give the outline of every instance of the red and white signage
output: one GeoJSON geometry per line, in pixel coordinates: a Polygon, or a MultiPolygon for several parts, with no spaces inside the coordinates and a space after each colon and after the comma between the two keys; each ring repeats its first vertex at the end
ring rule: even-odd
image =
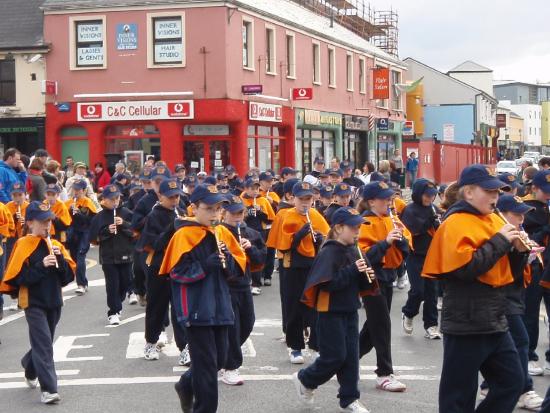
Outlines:
{"type": "Polygon", "coordinates": [[[390,96],[389,81],[390,72],[389,74],[389,68],[377,68],[373,70],[373,99],[389,99],[390,96]]]}
{"type": "Polygon", "coordinates": [[[42,94],[49,95],[57,95],[57,81],[44,80],[42,81],[41,90],[42,94]]]}
{"type": "Polygon", "coordinates": [[[249,120],[257,121],[274,122],[282,122],[282,105],[264,104],[266,103],[249,102],[249,120]]]}
{"type": "Polygon", "coordinates": [[[174,119],[194,119],[194,102],[191,100],[182,100],[180,101],[146,101],[124,102],[106,102],[78,103],[78,121],[104,121],[145,120],[174,119]]]}
{"type": "Polygon", "coordinates": [[[293,88],[292,91],[292,99],[295,100],[312,100],[313,96],[313,89],[311,88],[293,88]]]}

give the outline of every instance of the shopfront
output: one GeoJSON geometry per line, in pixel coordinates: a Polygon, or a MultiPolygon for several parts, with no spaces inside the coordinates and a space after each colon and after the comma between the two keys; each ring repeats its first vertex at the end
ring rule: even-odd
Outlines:
{"type": "Polygon", "coordinates": [[[378,119],[377,126],[377,148],[378,162],[381,160],[390,160],[393,156],[394,149],[401,149],[402,139],[402,122],[387,120],[389,119],[378,119]]]}
{"type": "Polygon", "coordinates": [[[47,105],[48,121],[48,139],[46,145],[54,156],[71,156],[91,164],[98,161],[106,162],[110,167],[121,158],[136,171],[141,167],[147,156],[152,155],[167,162],[170,167],[183,162],[190,170],[215,173],[232,163],[242,175],[253,165],[264,169],[292,165],[294,161],[294,115],[290,108],[262,103],[225,100],[182,100],[178,101],[101,102],[65,103],[66,111],[60,113],[54,105],[47,105]]]}
{"type": "Polygon", "coordinates": [[[312,170],[313,164],[316,157],[324,157],[327,166],[331,159],[335,157],[342,159],[343,154],[342,141],[342,115],[336,113],[322,112],[314,110],[300,109],[296,109],[296,169],[301,172],[303,176],[312,170]]]}
{"type": "Polygon", "coordinates": [[[23,153],[29,155],[33,153],[36,149],[44,148],[45,144],[44,140],[45,134],[45,118],[40,117],[34,118],[0,118],[0,153],[3,154],[6,149],[13,147],[17,148],[23,153]]]}
{"type": "Polygon", "coordinates": [[[369,158],[369,150],[368,139],[369,123],[368,118],[348,115],[344,115],[343,151],[343,158],[352,162],[355,168],[359,168],[360,169],[369,158]]]}

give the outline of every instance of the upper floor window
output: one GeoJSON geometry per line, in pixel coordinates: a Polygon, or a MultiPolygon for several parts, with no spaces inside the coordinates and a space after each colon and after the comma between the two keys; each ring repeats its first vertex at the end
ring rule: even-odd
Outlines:
{"type": "Polygon", "coordinates": [[[295,35],[292,33],[287,33],[286,38],[286,73],[287,77],[295,78],[296,74],[295,51],[295,35]]]}
{"type": "Polygon", "coordinates": [[[106,62],[104,45],[105,41],[104,34],[104,20],[100,19],[94,20],[75,21],[75,39],[76,55],[75,66],[78,68],[103,68],[106,62]]]}
{"type": "Polygon", "coordinates": [[[328,48],[328,77],[329,87],[336,87],[336,51],[334,47],[330,46],[328,48]]]}
{"type": "Polygon", "coordinates": [[[366,92],[366,61],[364,57],[359,57],[359,90],[361,94],[365,94],[366,92]]]}
{"type": "Polygon", "coordinates": [[[0,60],[0,105],[15,105],[16,101],[15,73],[15,60],[12,58],[8,59],[0,60]]]}
{"type": "Polygon", "coordinates": [[[161,16],[152,18],[153,34],[152,40],[153,50],[153,65],[185,65],[184,35],[184,20],[182,15],[176,15],[174,16],[161,16]]]}
{"type": "Polygon", "coordinates": [[[276,49],[275,32],[275,28],[267,27],[266,30],[266,72],[270,74],[276,74],[276,49]]]}
{"type": "Polygon", "coordinates": [[[243,20],[242,27],[242,57],[243,67],[249,69],[254,70],[254,39],[253,34],[254,28],[252,20],[243,20]]]}
{"type": "Polygon", "coordinates": [[[354,74],[353,73],[353,54],[351,53],[347,53],[346,56],[346,86],[348,91],[352,91],[354,90],[353,79],[354,74]]]}
{"type": "Polygon", "coordinates": [[[320,51],[320,45],[317,41],[312,44],[312,50],[313,72],[313,83],[316,84],[321,84],[321,77],[320,68],[321,64],[320,51]]]}
{"type": "Polygon", "coordinates": [[[399,92],[398,85],[401,84],[401,73],[396,71],[391,71],[391,93],[392,105],[392,109],[397,110],[402,110],[401,99],[401,93],[399,92]]]}

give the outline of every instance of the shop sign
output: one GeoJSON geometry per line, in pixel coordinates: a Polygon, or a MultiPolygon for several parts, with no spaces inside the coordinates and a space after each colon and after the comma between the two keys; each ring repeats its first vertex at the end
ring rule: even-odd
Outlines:
{"type": "Polygon", "coordinates": [[[365,117],[364,117],[345,115],[344,118],[345,125],[345,129],[350,130],[368,131],[369,129],[369,119],[365,117]]]}
{"type": "Polygon", "coordinates": [[[106,102],[78,103],[78,121],[104,121],[145,120],[178,119],[194,119],[194,102],[191,100],[182,100],[180,101],[147,101],[125,102],[106,102]]]}
{"type": "Polygon", "coordinates": [[[496,114],[496,127],[499,128],[506,128],[507,126],[506,114],[496,114]]]}
{"type": "Polygon", "coordinates": [[[47,80],[43,80],[41,84],[41,90],[42,94],[49,95],[49,96],[53,95],[57,95],[57,82],[55,81],[47,80]]]}
{"type": "Polygon", "coordinates": [[[373,70],[373,99],[389,99],[389,68],[378,68],[373,70]]]}
{"type": "Polygon", "coordinates": [[[455,125],[453,124],[444,124],[443,127],[443,140],[446,141],[454,141],[455,133],[455,125]]]}
{"type": "Polygon", "coordinates": [[[257,121],[274,122],[282,122],[282,105],[277,105],[269,104],[254,102],[249,102],[249,120],[257,121]]]}
{"type": "Polygon", "coordinates": [[[179,17],[171,19],[161,19],[155,20],[155,40],[164,39],[169,39],[182,38],[182,19],[179,17]]]}
{"type": "Polygon", "coordinates": [[[58,112],[70,112],[71,108],[71,103],[67,102],[62,102],[64,103],[58,103],[57,108],[58,112]]]}
{"type": "Polygon", "coordinates": [[[304,125],[323,126],[342,126],[342,115],[336,114],[326,113],[314,110],[304,110],[304,125]]]}
{"type": "Polygon", "coordinates": [[[405,121],[404,124],[402,134],[404,136],[414,136],[415,133],[414,128],[414,121],[405,121]]]}
{"type": "Polygon", "coordinates": [[[389,130],[389,119],[387,118],[378,118],[377,121],[377,129],[381,131],[385,131],[389,130]]]}
{"type": "Polygon", "coordinates": [[[77,26],[77,41],[80,43],[97,43],[103,41],[103,22],[90,22],[92,23],[79,22],[77,26]]]}
{"type": "Polygon", "coordinates": [[[292,91],[292,99],[295,100],[312,100],[313,96],[313,88],[293,88],[292,91]]]}
{"type": "Polygon", "coordinates": [[[104,58],[103,47],[78,47],[77,52],[78,66],[97,65],[104,65],[104,58]]]}
{"type": "Polygon", "coordinates": [[[138,48],[138,41],[137,24],[117,24],[116,32],[117,46],[117,50],[134,50],[138,48]]]}
{"type": "Polygon", "coordinates": [[[225,136],[229,135],[230,130],[228,125],[186,125],[183,130],[183,134],[186,136],[225,136]]]}
{"type": "Polygon", "coordinates": [[[263,86],[261,85],[242,85],[241,89],[243,94],[248,95],[261,94],[263,91],[263,86]]]}
{"type": "Polygon", "coordinates": [[[34,126],[30,126],[28,127],[0,127],[0,133],[26,133],[37,132],[38,128],[34,126]]]}

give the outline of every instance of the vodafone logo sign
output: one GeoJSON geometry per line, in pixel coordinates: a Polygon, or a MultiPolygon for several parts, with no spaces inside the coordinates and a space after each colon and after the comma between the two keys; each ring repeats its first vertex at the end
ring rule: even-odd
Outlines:
{"type": "Polygon", "coordinates": [[[311,100],[313,97],[313,89],[311,88],[296,88],[292,89],[292,99],[295,100],[311,100]]]}
{"type": "Polygon", "coordinates": [[[77,112],[79,121],[98,121],[151,120],[174,119],[194,119],[194,102],[191,100],[183,100],[181,101],[145,101],[123,102],[107,102],[79,103],[77,112]]]}

